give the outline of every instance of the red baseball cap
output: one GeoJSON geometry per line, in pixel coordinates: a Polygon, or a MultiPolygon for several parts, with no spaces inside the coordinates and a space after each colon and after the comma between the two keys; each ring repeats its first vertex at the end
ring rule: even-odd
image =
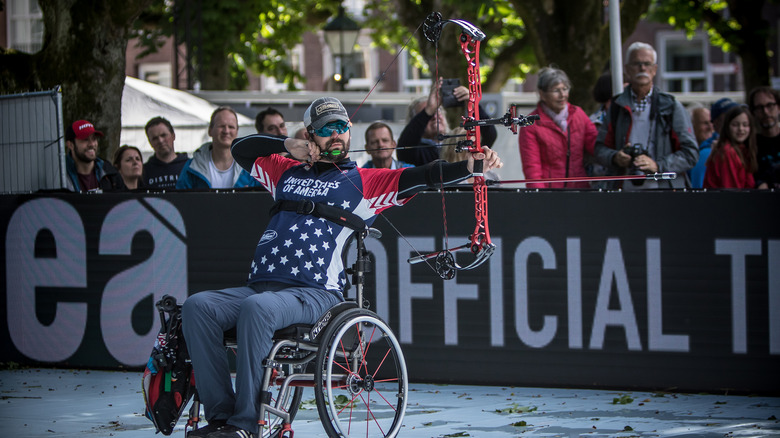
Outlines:
{"type": "Polygon", "coordinates": [[[87,139],[90,135],[94,134],[100,137],[104,137],[104,135],[101,131],[97,131],[94,127],[92,123],[86,120],[78,120],[71,125],[72,130],[75,138],[82,140],[87,139]]]}

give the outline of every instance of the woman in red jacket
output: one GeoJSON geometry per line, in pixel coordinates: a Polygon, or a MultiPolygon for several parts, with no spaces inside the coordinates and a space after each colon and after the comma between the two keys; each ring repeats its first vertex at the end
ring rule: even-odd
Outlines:
{"type": "MultiPolygon", "coordinates": [[[[596,128],[582,109],[568,102],[571,83],[565,72],[557,68],[547,67],[539,71],[538,88],[540,98],[537,107],[531,114],[538,114],[541,118],[531,126],[521,128],[519,136],[519,148],[525,178],[532,179],[542,178],[581,177],[587,176],[584,167],[584,154],[592,154],[597,134],[596,128]]],[[[527,183],[528,188],[590,188],[588,182],[575,182],[573,183],[527,183]]]]}
{"type": "Polygon", "coordinates": [[[720,137],[712,147],[711,152],[706,164],[706,171],[703,183],[703,188],[755,188],[753,173],[757,170],[756,145],[754,122],[749,110],[746,106],[742,105],[728,111],[725,116],[720,133],[720,137]]]}

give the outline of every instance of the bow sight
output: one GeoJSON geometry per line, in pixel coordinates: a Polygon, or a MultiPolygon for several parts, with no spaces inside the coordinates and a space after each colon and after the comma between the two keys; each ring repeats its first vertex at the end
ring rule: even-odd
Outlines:
{"type": "Polygon", "coordinates": [[[532,126],[534,122],[540,119],[540,115],[531,115],[525,116],[521,114],[517,114],[517,104],[511,104],[507,112],[503,117],[490,119],[475,120],[465,119],[462,125],[465,129],[478,126],[497,125],[502,125],[510,128],[510,129],[514,134],[518,134],[518,127],[532,126]]]}

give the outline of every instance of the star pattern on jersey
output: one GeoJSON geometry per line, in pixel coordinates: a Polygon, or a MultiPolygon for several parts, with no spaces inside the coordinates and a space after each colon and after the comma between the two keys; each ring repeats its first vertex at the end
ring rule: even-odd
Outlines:
{"type": "MultiPolygon", "coordinates": [[[[287,231],[282,233],[279,242],[273,246],[269,245],[261,251],[253,262],[250,271],[250,278],[269,274],[294,277],[303,280],[322,282],[328,274],[325,272],[332,257],[341,257],[333,252],[337,246],[333,238],[342,228],[325,219],[309,216],[297,216],[296,222],[285,225],[287,231]]],[[[343,208],[351,211],[350,206],[355,204],[356,200],[349,199],[327,202],[328,205],[343,208]]],[[[335,281],[342,285],[346,283],[343,273],[335,281]]]]}
{"type": "MultiPolygon", "coordinates": [[[[258,246],[250,271],[250,281],[293,279],[303,284],[341,286],[348,282],[344,271],[338,267],[341,261],[342,243],[335,238],[344,231],[344,227],[324,218],[311,215],[302,215],[291,211],[280,212],[273,224],[273,230],[279,234],[277,239],[258,246]]],[[[312,175],[309,168],[290,168],[283,174],[272,176],[280,180],[274,192],[276,200],[297,201],[306,199],[349,211],[358,210],[370,218],[376,214],[377,206],[366,203],[370,200],[364,196],[370,192],[371,199],[379,195],[381,201],[392,194],[388,199],[394,199],[396,187],[381,187],[386,181],[371,179],[376,185],[369,188],[363,186],[366,180],[361,180],[359,168],[343,170],[339,175],[330,174],[312,175]],[[313,190],[314,185],[309,180],[325,183],[317,191],[313,190]],[[360,188],[354,191],[356,181],[360,188]]]]}

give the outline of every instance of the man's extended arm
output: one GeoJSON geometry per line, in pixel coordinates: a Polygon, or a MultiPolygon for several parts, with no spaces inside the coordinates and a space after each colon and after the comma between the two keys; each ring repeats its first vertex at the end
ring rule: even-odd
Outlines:
{"type": "Polygon", "coordinates": [[[247,171],[251,172],[254,163],[259,158],[286,151],[285,144],[286,137],[267,134],[254,134],[244,137],[235,139],[231,147],[231,153],[238,164],[247,171]]]}
{"type": "Polygon", "coordinates": [[[409,148],[407,149],[398,149],[396,153],[399,160],[417,166],[423,165],[433,161],[439,159],[439,152],[436,146],[422,146],[422,137],[425,129],[432,116],[428,115],[425,110],[421,110],[405,127],[399,137],[397,144],[398,148],[409,148]]]}
{"type": "Polygon", "coordinates": [[[399,190],[399,199],[407,198],[425,189],[437,189],[442,186],[447,186],[459,183],[469,178],[472,175],[468,168],[468,161],[463,161],[455,163],[448,163],[442,160],[436,160],[423,166],[404,168],[401,174],[398,185],[399,190]]]}

